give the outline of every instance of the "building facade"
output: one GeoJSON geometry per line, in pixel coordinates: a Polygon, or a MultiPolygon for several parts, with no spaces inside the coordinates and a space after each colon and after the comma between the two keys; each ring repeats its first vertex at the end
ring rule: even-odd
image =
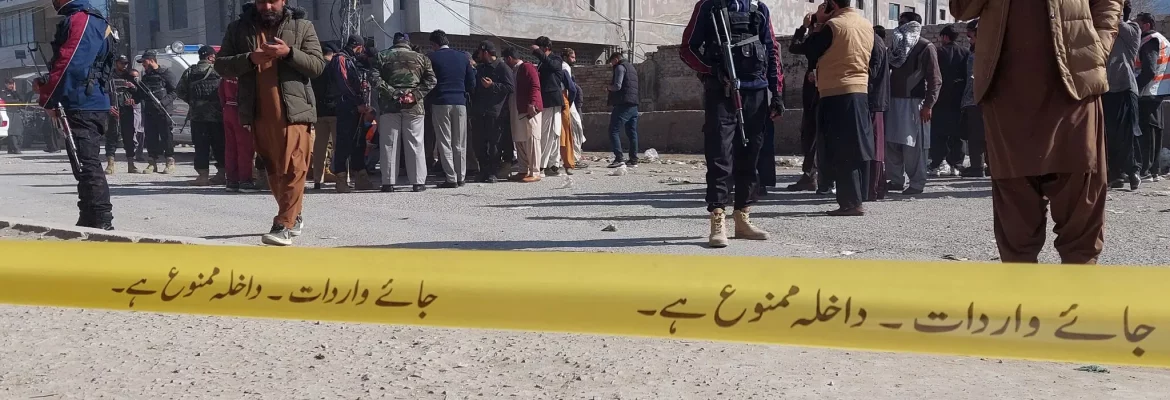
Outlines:
{"type": "MultiPolygon", "coordinates": [[[[341,8],[348,2],[356,2],[359,9],[362,35],[375,39],[378,48],[388,47],[394,32],[408,32],[415,43],[427,48],[427,32],[442,28],[452,39],[452,47],[469,51],[481,40],[490,39],[500,45],[526,47],[538,36],[549,36],[557,47],[572,47],[578,52],[578,63],[589,64],[599,62],[612,51],[627,51],[632,46],[636,61],[642,61],[646,54],[663,45],[677,45],[694,8],[694,0],[337,0],[287,0],[290,5],[303,8],[314,23],[322,40],[340,40],[342,35],[341,8]]],[[[229,22],[237,18],[244,0],[134,0],[131,5],[136,51],[164,47],[177,40],[185,43],[220,44],[224,30],[229,22]]],[[[898,13],[908,11],[920,12],[926,23],[947,22],[946,4],[937,0],[861,0],[855,5],[878,26],[895,27],[898,13]]],[[[821,0],[761,0],[773,11],[773,24],[777,35],[791,34],[801,23],[805,14],[815,11],[821,0]]]]}

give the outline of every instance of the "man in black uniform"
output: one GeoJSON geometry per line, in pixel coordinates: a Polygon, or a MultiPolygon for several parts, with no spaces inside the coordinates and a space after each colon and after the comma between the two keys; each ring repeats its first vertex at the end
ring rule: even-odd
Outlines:
{"type": "Polygon", "coordinates": [[[121,140],[126,154],[129,173],[139,173],[134,161],[134,157],[137,145],[135,136],[134,121],[133,79],[128,57],[121,55],[116,59],[114,74],[114,84],[111,109],[111,117],[109,123],[109,131],[106,136],[106,149],[107,163],[106,174],[115,174],[115,155],[119,140],[121,140]]]}
{"type": "MultiPolygon", "coordinates": [[[[24,106],[8,107],[9,120],[11,121],[8,132],[9,136],[5,139],[8,154],[21,154],[22,138],[23,133],[17,110],[23,110],[24,106]]],[[[0,91],[0,96],[6,104],[14,104],[23,103],[22,96],[20,96],[16,89],[16,81],[10,78],[5,83],[4,89],[0,91]]]]}
{"type": "Polygon", "coordinates": [[[735,239],[767,240],[768,233],[754,226],[749,220],[749,207],[757,201],[759,178],[756,168],[763,141],[763,129],[768,118],[783,111],[779,54],[768,7],[758,0],[699,0],[683,35],[680,58],[696,71],[703,82],[705,119],[704,127],[708,210],[711,214],[710,247],[719,248],[728,246],[725,224],[725,208],[730,202],[734,207],[735,239]],[[732,66],[724,65],[723,48],[712,14],[720,19],[726,14],[730,38],[722,38],[732,44],[732,66]],[[729,66],[740,81],[739,102],[732,98],[732,83],[729,77],[729,66]],[[746,146],[739,137],[740,125],[737,120],[737,103],[742,104],[743,128],[747,141],[746,146]],[[734,199],[729,199],[734,186],[734,199]]]}
{"type": "Polygon", "coordinates": [[[183,73],[177,88],[177,96],[187,103],[192,136],[195,148],[194,166],[198,176],[192,184],[196,186],[221,185],[225,184],[224,154],[225,138],[223,120],[223,108],[220,102],[218,93],[221,77],[214,69],[215,51],[211,46],[204,45],[198,51],[199,62],[183,73]],[[210,177],[210,160],[213,155],[215,159],[217,172],[214,177],[210,177]]]}
{"type": "Polygon", "coordinates": [[[150,161],[143,173],[159,172],[157,165],[160,157],[166,157],[165,174],[173,174],[175,170],[173,134],[173,122],[169,116],[176,98],[177,79],[168,68],[161,67],[157,60],[157,53],[153,50],[146,50],[137,62],[143,64],[145,71],[141,80],[142,86],[138,93],[137,101],[144,103],[143,113],[146,145],[150,161]]]}
{"type": "Polygon", "coordinates": [[[112,209],[108,185],[100,160],[100,147],[106,132],[111,104],[109,90],[112,85],[113,59],[111,52],[116,42],[116,36],[103,16],[85,0],[52,0],[57,13],[63,17],[57,25],[52,46],[53,54],[47,79],[37,81],[40,100],[50,120],[63,122],[69,129],[76,148],[74,154],[78,165],[74,166],[74,175],[77,181],[79,215],[78,226],[112,230],[112,209]],[[63,112],[66,118],[59,118],[63,112]]]}

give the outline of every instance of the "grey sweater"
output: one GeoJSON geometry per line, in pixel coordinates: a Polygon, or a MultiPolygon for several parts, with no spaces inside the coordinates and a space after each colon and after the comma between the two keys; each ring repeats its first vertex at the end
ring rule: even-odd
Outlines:
{"type": "Polygon", "coordinates": [[[1117,37],[1108,59],[1106,68],[1109,87],[1109,92],[1114,93],[1118,92],[1131,91],[1137,94],[1139,89],[1136,82],[1135,61],[1137,57],[1139,45],[1140,31],[1135,22],[1127,21],[1120,24],[1117,37]]]}

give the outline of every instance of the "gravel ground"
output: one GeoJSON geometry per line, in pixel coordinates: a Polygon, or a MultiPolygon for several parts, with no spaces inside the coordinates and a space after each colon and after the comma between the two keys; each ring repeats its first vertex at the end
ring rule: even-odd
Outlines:
{"type": "MultiPolygon", "coordinates": [[[[431,399],[494,398],[700,399],[843,398],[870,399],[935,398],[1009,398],[1141,399],[1170,398],[1170,371],[1121,367],[1106,375],[1074,371],[1080,365],[751,345],[609,337],[205,317],[0,306],[0,398],[250,398],[295,399],[374,398],[431,399]]],[[[686,162],[694,157],[665,156],[683,164],[645,164],[618,178],[601,167],[574,176],[568,189],[565,178],[551,178],[536,184],[471,184],[462,189],[411,193],[309,194],[306,199],[307,233],[297,245],[702,254],[706,230],[702,184],[702,167],[686,162]],[[611,223],[617,232],[601,231],[611,223]]],[[[736,243],[716,254],[771,256],[939,260],[944,258],[994,260],[996,253],[991,231],[989,184],[986,180],[935,179],[925,195],[871,204],[865,218],[830,218],[817,215],[835,205],[833,199],[808,193],[771,195],[753,210],[756,222],[774,234],[770,242],[736,243]]],[[[268,194],[230,195],[214,189],[183,186],[191,176],[127,175],[123,172],[110,178],[118,228],[132,231],[257,243],[276,207],[268,194]]],[[[1170,265],[1170,185],[1163,181],[1136,192],[1110,192],[1105,264],[1170,265]]],[[[0,156],[0,215],[70,224],[75,218],[75,188],[61,155],[0,156]]],[[[782,186],[796,179],[797,170],[783,169],[782,186]]],[[[181,174],[190,174],[190,165],[180,165],[181,174]]],[[[1044,256],[1049,262],[1057,259],[1049,249],[1044,256]]]]}

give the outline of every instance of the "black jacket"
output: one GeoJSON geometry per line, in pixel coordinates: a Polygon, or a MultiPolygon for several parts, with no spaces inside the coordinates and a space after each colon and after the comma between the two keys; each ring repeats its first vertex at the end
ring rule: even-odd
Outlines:
{"type": "Polygon", "coordinates": [[[871,56],[869,64],[870,72],[868,86],[868,99],[870,112],[883,112],[888,111],[890,100],[890,70],[888,62],[888,50],[883,39],[875,34],[874,45],[871,52],[871,56]]]}
{"type": "Polygon", "coordinates": [[[952,42],[941,46],[937,48],[938,63],[942,79],[942,83],[938,101],[934,107],[944,107],[948,110],[958,111],[961,107],[963,94],[966,86],[967,72],[967,60],[970,55],[969,50],[952,42]]]}
{"type": "Polygon", "coordinates": [[[562,92],[564,88],[560,74],[563,68],[563,60],[557,55],[546,55],[541,51],[533,51],[534,56],[539,60],[538,71],[540,79],[543,104],[543,108],[557,107],[561,107],[565,106],[562,92]]]}
{"type": "Polygon", "coordinates": [[[506,102],[515,90],[515,73],[501,58],[489,63],[481,63],[477,65],[475,88],[472,93],[471,116],[500,116],[504,111],[506,102]],[[490,78],[493,82],[493,86],[486,88],[482,87],[482,78],[490,78]]]}
{"type": "Polygon", "coordinates": [[[148,114],[155,115],[160,115],[164,113],[157,107],[160,105],[155,103],[146,92],[147,91],[153,94],[158,101],[167,112],[173,111],[173,105],[174,101],[177,97],[177,89],[178,77],[173,74],[169,68],[160,67],[156,69],[148,69],[142,74],[141,81],[144,87],[140,88],[138,95],[134,98],[140,103],[144,103],[143,111],[148,114]]]}

